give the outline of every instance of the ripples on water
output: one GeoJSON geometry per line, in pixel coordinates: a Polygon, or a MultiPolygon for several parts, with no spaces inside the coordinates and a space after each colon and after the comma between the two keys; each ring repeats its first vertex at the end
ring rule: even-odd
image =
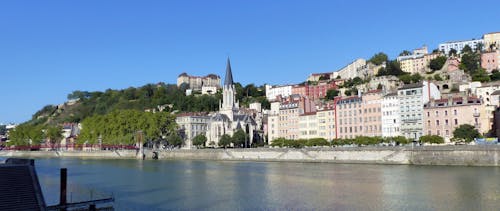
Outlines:
{"type": "Polygon", "coordinates": [[[497,210],[500,205],[500,167],[453,167],[431,166],[380,165],[309,163],[247,162],[195,161],[156,161],[122,160],[44,159],[39,159],[35,162],[47,205],[58,204],[59,178],[59,168],[68,168],[68,200],[88,200],[91,195],[95,198],[113,194],[116,199],[115,206],[116,210],[158,210],[181,209],[196,210],[200,209],[219,210],[387,210],[497,210]]]}

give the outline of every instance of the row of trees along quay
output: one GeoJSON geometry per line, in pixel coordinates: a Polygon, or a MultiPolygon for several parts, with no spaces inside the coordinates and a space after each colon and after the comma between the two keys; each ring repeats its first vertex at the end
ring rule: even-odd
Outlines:
{"type": "MultiPolygon", "coordinates": [[[[63,147],[72,147],[76,149],[81,149],[86,146],[93,146],[97,145],[104,149],[137,149],[136,143],[145,140],[150,147],[152,145],[157,146],[162,145],[176,147],[180,147],[183,143],[182,138],[178,135],[174,116],[168,113],[162,112],[154,113],[131,110],[114,111],[106,115],[97,115],[86,119],[83,123],[83,128],[77,142],[66,145],[63,147]],[[140,130],[140,137],[137,135],[140,130]]],[[[278,138],[269,145],[275,147],[281,147],[298,148],[320,146],[343,146],[347,145],[356,146],[364,146],[385,144],[404,145],[417,141],[421,143],[442,144],[445,142],[443,137],[435,135],[424,135],[418,140],[408,139],[402,136],[392,137],[373,137],[359,136],[352,139],[336,139],[329,141],[323,138],[303,139],[294,140],[282,138],[278,138]]],[[[45,148],[60,148],[61,146],[54,141],[62,138],[59,127],[50,127],[43,129],[39,126],[21,125],[13,130],[11,134],[11,140],[8,144],[10,149],[23,150],[29,150],[45,148]],[[41,143],[45,137],[46,143],[41,143]]],[[[221,137],[219,141],[219,147],[232,147],[239,148],[264,146],[265,143],[256,143],[251,146],[247,146],[248,136],[244,131],[240,129],[235,132],[232,137],[226,134],[221,137]]],[[[452,141],[457,142],[471,142],[476,138],[481,138],[480,134],[472,125],[464,124],[454,130],[452,141]]],[[[193,138],[193,144],[199,148],[210,147],[215,147],[215,143],[207,143],[207,138],[202,133],[193,138]]]]}

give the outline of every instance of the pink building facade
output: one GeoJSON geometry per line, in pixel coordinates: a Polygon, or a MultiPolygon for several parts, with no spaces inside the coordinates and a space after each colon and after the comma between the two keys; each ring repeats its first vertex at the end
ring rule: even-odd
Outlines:
{"type": "Polygon", "coordinates": [[[363,127],[362,123],[363,119],[362,109],[362,102],[363,104],[362,98],[357,96],[352,96],[354,97],[349,97],[338,100],[336,106],[336,126],[337,124],[336,130],[337,138],[344,139],[348,139],[363,135],[363,127]]]}
{"type": "Polygon", "coordinates": [[[497,49],[497,51],[487,52],[481,54],[481,67],[487,70],[487,72],[490,72],[495,69],[500,69],[499,64],[500,64],[498,60],[500,57],[500,53],[497,49]]]}
{"type": "Polygon", "coordinates": [[[474,97],[454,97],[456,98],[430,100],[430,102],[424,105],[424,135],[437,135],[443,137],[448,142],[453,136],[453,131],[462,124],[469,124],[475,126],[478,131],[482,131],[483,124],[484,121],[481,114],[481,100],[474,97]]]}
{"type": "Polygon", "coordinates": [[[333,89],[337,89],[337,85],[336,85],[335,81],[325,82],[327,81],[323,82],[319,82],[318,84],[314,85],[304,84],[306,85],[296,85],[292,87],[292,94],[298,94],[302,96],[306,96],[310,99],[313,100],[317,100],[325,98],[328,90],[333,89]]]}
{"type": "Polygon", "coordinates": [[[363,134],[365,136],[371,136],[373,137],[378,136],[382,136],[382,114],[381,110],[382,106],[382,97],[381,90],[373,90],[364,94],[362,98],[363,103],[362,110],[362,116],[363,134]]]}

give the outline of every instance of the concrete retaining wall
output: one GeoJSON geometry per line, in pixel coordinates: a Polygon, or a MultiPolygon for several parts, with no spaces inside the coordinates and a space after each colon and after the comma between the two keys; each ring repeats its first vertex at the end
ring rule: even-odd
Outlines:
{"type": "MultiPolygon", "coordinates": [[[[158,159],[175,159],[214,160],[237,161],[279,161],[304,162],[358,163],[387,164],[441,165],[458,165],[481,166],[500,166],[500,146],[431,146],[429,147],[366,147],[344,148],[320,148],[298,149],[272,149],[268,148],[248,149],[210,149],[157,151],[158,159]]],[[[9,151],[0,151],[0,156],[5,157],[64,157],[99,158],[122,159],[135,159],[143,157],[134,150],[119,150],[117,151],[9,151]]],[[[145,151],[146,159],[152,159],[153,155],[153,151],[145,151]]]]}

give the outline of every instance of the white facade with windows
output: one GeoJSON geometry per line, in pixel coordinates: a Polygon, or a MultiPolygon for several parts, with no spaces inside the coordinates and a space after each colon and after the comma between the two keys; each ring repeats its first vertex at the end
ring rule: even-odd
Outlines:
{"type": "Polygon", "coordinates": [[[423,134],[424,125],[423,124],[423,112],[424,104],[428,103],[432,99],[438,99],[441,97],[440,93],[435,84],[425,81],[419,83],[406,85],[399,89],[398,90],[398,96],[400,103],[400,112],[401,126],[400,130],[402,135],[409,139],[418,140],[423,134]]]}
{"type": "Polygon", "coordinates": [[[299,134],[299,139],[308,139],[317,138],[318,136],[318,123],[316,113],[308,113],[310,114],[306,114],[300,115],[299,120],[299,129],[300,133],[299,134]]]}
{"type": "Polygon", "coordinates": [[[384,96],[382,100],[382,106],[381,110],[382,114],[382,137],[395,137],[401,135],[400,128],[401,123],[400,112],[400,101],[397,93],[392,93],[384,96]]]}
{"type": "Polygon", "coordinates": [[[340,76],[343,79],[351,79],[357,77],[362,77],[362,74],[357,73],[366,65],[366,60],[360,58],[358,59],[357,59],[348,65],[339,70],[338,70],[334,73],[334,77],[340,76]]]}
{"type": "Polygon", "coordinates": [[[188,149],[193,147],[192,141],[195,136],[200,135],[200,134],[205,135],[207,131],[208,123],[210,122],[210,118],[208,115],[190,114],[188,115],[180,115],[176,117],[176,122],[178,126],[181,131],[181,136],[185,142],[183,147],[188,149]]]}
{"type": "Polygon", "coordinates": [[[281,95],[282,97],[286,97],[292,94],[292,87],[291,85],[275,86],[267,85],[266,83],[265,87],[266,91],[266,98],[271,101],[271,100],[275,100],[277,96],[281,95]]]}
{"type": "Polygon", "coordinates": [[[448,54],[451,49],[454,49],[458,52],[456,53],[461,53],[462,49],[467,45],[469,45],[472,49],[473,51],[477,46],[477,44],[482,43],[483,43],[483,40],[481,39],[471,39],[473,40],[454,41],[447,42],[440,44],[439,45],[439,50],[445,53],[446,54],[448,54]]]}

